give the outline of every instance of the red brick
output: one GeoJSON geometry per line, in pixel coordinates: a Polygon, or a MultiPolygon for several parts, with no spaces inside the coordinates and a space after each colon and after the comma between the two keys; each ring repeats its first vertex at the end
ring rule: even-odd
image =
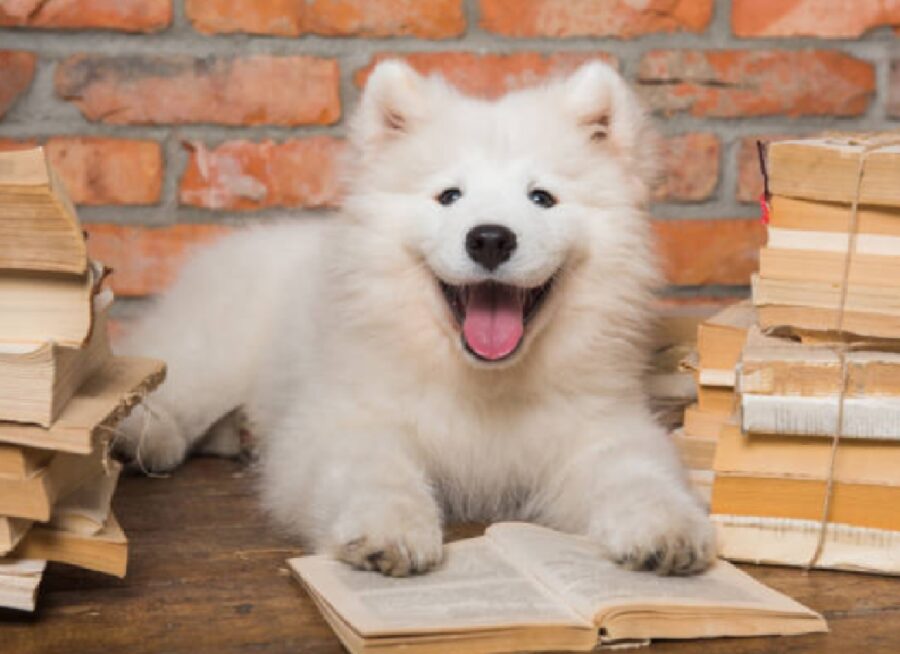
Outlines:
{"type": "Polygon", "coordinates": [[[768,37],[813,36],[829,38],[849,38],[858,37],[871,29],[886,25],[891,26],[900,25],[900,3],[893,0],[821,0],[732,0],[732,30],[739,37],[768,37]]]}
{"type": "Polygon", "coordinates": [[[181,182],[180,199],[181,204],[213,209],[248,210],[275,207],[322,207],[336,204],[338,197],[338,178],[335,164],[343,145],[330,137],[318,136],[277,143],[272,142],[228,141],[210,150],[202,143],[188,144],[193,152],[181,182]]]}
{"type": "Polygon", "coordinates": [[[181,55],[130,55],[110,56],[79,54],[68,58],[60,64],[56,72],[56,91],[59,96],[74,103],[89,120],[117,124],[209,123],[232,125],[274,125],[331,124],[340,118],[339,71],[337,61],[303,56],[264,56],[195,58],[181,55]]]}
{"type": "Polygon", "coordinates": [[[703,32],[709,24],[713,13],[713,0],[651,0],[637,3],[632,0],[522,0],[516,3],[505,0],[481,0],[481,26],[488,31],[506,36],[527,37],[611,36],[626,38],[647,34],[682,31],[703,32]]]}
{"type": "Polygon", "coordinates": [[[602,52],[541,54],[533,52],[525,52],[506,54],[480,54],[468,52],[418,52],[406,54],[384,53],[377,54],[366,67],[357,71],[354,78],[358,86],[363,86],[374,65],[380,61],[389,58],[402,58],[424,75],[439,74],[465,93],[490,98],[498,97],[510,91],[533,85],[552,76],[570,72],[588,60],[599,59],[618,66],[617,60],[611,55],[602,52]]]}
{"type": "Polygon", "coordinates": [[[776,115],[826,115],[847,116],[865,113],[875,89],[875,72],[872,64],[838,51],[807,50],[803,51],[744,50],[697,51],[691,50],[650,51],[641,60],[638,78],[645,98],[654,109],[667,114],[687,112],[695,116],[730,117],[776,115]]]}
{"type": "MultiPolygon", "coordinates": [[[[890,84],[888,102],[888,112],[893,117],[900,117],[900,59],[896,59],[892,61],[890,72],[890,84]]],[[[0,100],[0,113],[2,113],[2,100],[0,100]]],[[[0,92],[0,97],[2,97],[2,92],[0,92]]]]}
{"type": "Polygon", "coordinates": [[[167,28],[172,22],[172,0],[13,0],[0,5],[0,26],[61,29],[104,29],[131,32],[155,32],[167,28]]]}
{"type": "Polygon", "coordinates": [[[47,152],[51,163],[60,174],[68,191],[74,202],[84,205],[146,205],[159,203],[161,195],[164,165],[160,146],[156,141],[92,137],[59,137],[49,139],[46,144],[47,152]]]}
{"type": "Polygon", "coordinates": [[[179,268],[195,247],[211,242],[229,232],[230,228],[220,225],[179,225],[161,228],[156,228],[107,224],[87,224],[83,226],[88,234],[88,249],[90,256],[113,268],[114,272],[110,278],[110,285],[116,294],[122,296],[141,296],[159,293],[167,288],[176,278],[179,268]]]}
{"type": "Polygon", "coordinates": [[[466,26],[462,0],[315,0],[271,0],[264,2],[257,0],[186,0],[185,11],[194,28],[203,33],[232,33],[237,32],[291,36],[314,34],[325,36],[355,36],[372,37],[409,36],[432,39],[450,38],[463,34],[466,26]]]}
{"type": "Polygon", "coordinates": [[[663,140],[660,152],[663,164],[662,176],[654,190],[654,201],[671,201],[694,202],[708,199],[713,193],[718,182],[719,172],[720,144],[716,135],[705,133],[691,133],[668,138],[663,140]]]}
{"type": "MultiPolygon", "coordinates": [[[[78,205],[145,205],[158,203],[161,195],[164,165],[160,146],[156,141],[97,137],[60,136],[50,138],[43,142],[49,160],[60,176],[71,199],[78,205]]],[[[35,140],[0,140],[0,150],[32,147],[42,142],[35,140]]]]}
{"type": "Polygon", "coordinates": [[[725,219],[669,220],[654,220],[653,225],[662,258],[667,279],[671,285],[745,285],[749,283],[751,274],[758,269],[758,252],[765,240],[765,228],[758,219],[725,219]]]}
{"type": "Polygon", "coordinates": [[[28,89],[33,79],[35,71],[37,58],[33,53],[21,51],[0,51],[0,119],[9,110],[18,97],[28,89]]]}

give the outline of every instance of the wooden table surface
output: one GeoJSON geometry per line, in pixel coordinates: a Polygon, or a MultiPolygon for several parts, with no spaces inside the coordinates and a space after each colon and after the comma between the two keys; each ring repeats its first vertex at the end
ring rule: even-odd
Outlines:
{"type": "MultiPolygon", "coordinates": [[[[51,564],[43,582],[36,615],[0,611],[0,654],[54,653],[69,654],[163,652],[169,654],[260,652],[339,653],[342,647],[288,572],[283,560],[302,551],[272,529],[256,507],[253,472],[236,462],[198,458],[166,479],[124,477],[115,500],[116,512],[131,541],[131,553],[128,577],[122,580],[51,564]]],[[[900,654],[900,579],[821,571],[806,574],[793,568],[747,567],[755,577],[826,615],[832,633],[788,638],[764,638],[654,643],[648,653],[655,654],[700,652],[737,654],[780,653],[900,654]]],[[[470,528],[450,530],[453,535],[474,531],[470,528]]]]}

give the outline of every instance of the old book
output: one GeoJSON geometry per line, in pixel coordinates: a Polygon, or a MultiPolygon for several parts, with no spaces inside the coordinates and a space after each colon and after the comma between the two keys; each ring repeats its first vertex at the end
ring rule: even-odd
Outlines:
{"type": "MultiPolygon", "coordinates": [[[[826,492],[826,482],[822,480],[758,477],[716,473],[712,493],[711,512],[717,514],[782,518],[817,521],[821,520],[826,492]]],[[[900,486],[835,482],[833,486],[829,522],[876,529],[900,531],[900,486]]]]}
{"type": "Polygon", "coordinates": [[[740,357],[747,330],[756,321],[755,310],[751,302],[747,300],[730,306],[699,325],[697,343],[699,358],[699,372],[698,383],[704,386],[734,386],[734,369],[740,357]]]}
{"type": "MultiPolygon", "coordinates": [[[[713,467],[718,472],[745,476],[799,478],[824,480],[828,477],[832,444],[829,438],[788,436],[777,434],[742,434],[736,419],[722,428],[715,453],[713,467]]],[[[839,444],[833,474],[835,480],[843,483],[900,485],[900,447],[891,442],[846,439],[839,444]]]]}
{"type": "MultiPolygon", "coordinates": [[[[757,328],[749,333],[742,359],[739,377],[739,387],[744,393],[767,395],[833,396],[840,393],[842,385],[842,368],[840,356],[834,346],[806,344],[790,339],[763,335],[757,328]]],[[[847,397],[881,396],[900,396],[900,351],[872,350],[849,351],[845,356],[847,367],[847,397]]]]}
{"type": "Polygon", "coordinates": [[[599,546],[586,539],[523,523],[504,523],[491,526],[484,536],[447,545],[445,563],[434,572],[419,577],[394,579],[354,570],[326,556],[306,556],[287,562],[347,649],[352,653],[397,651],[411,654],[460,652],[481,653],[514,651],[591,650],[599,643],[639,641],[655,638],[692,638],[809,633],[828,629],[822,617],[787,597],[770,589],[723,561],[703,575],[689,578],[667,577],[624,570],[605,559],[599,546]]]}
{"type": "Polygon", "coordinates": [[[716,413],[728,417],[733,413],[736,402],[736,398],[733,387],[729,386],[714,386],[700,385],[697,390],[697,405],[700,410],[709,413],[716,413]]]}
{"type": "Polygon", "coordinates": [[[0,477],[0,515],[27,519],[45,522],[49,520],[54,503],[86,482],[104,471],[104,463],[106,458],[105,445],[101,441],[91,454],[81,455],[66,453],[57,453],[49,463],[29,477],[22,479],[0,477]]]}
{"type": "MultiPolygon", "coordinates": [[[[771,207],[769,229],[800,230],[839,233],[843,234],[845,239],[850,229],[851,206],[849,202],[845,203],[813,201],[775,195],[770,199],[771,207]]],[[[857,233],[900,237],[900,207],[871,205],[860,205],[857,214],[857,233]]]]}
{"type": "Polygon", "coordinates": [[[13,549],[27,532],[31,525],[32,521],[25,519],[0,516],[0,556],[4,556],[13,549]]]}
{"type": "Polygon", "coordinates": [[[701,410],[699,406],[695,404],[690,406],[685,410],[683,427],[685,434],[692,437],[701,439],[714,440],[718,438],[719,432],[724,424],[728,421],[730,417],[718,412],[709,412],[701,410]]]}
{"type": "Polygon", "coordinates": [[[98,309],[90,335],[85,345],[79,348],[60,346],[51,342],[39,344],[22,344],[0,343],[0,420],[33,423],[48,427],[59,415],[62,409],[84,381],[105,364],[112,355],[107,336],[107,306],[98,309]]]}
{"type": "Polygon", "coordinates": [[[0,269],[34,270],[81,274],[86,271],[87,257],[85,242],[73,205],[59,179],[47,162],[43,148],[37,147],[32,149],[0,152],[0,269]]]}
{"type": "MultiPolygon", "coordinates": [[[[780,249],[765,247],[760,249],[760,277],[790,281],[807,281],[841,285],[845,264],[845,254],[839,252],[793,249],[780,249]]],[[[848,283],[855,284],[887,287],[895,290],[900,288],[900,257],[871,254],[855,253],[851,259],[848,283]]]]}
{"type": "Polygon", "coordinates": [[[688,433],[682,428],[671,432],[670,436],[678,449],[682,463],[686,469],[711,470],[716,450],[717,438],[698,437],[688,433]]]}
{"type": "MultiPolygon", "coordinates": [[[[755,433],[829,437],[834,434],[837,423],[839,406],[839,396],[760,395],[742,392],[740,399],[742,428],[745,433],[755,433]]],[[[882,396],[864,396],[860,397],[846,397],[843,403],[843,422],[841,432],[842,439],[878,439],[895,441],[900,440],[900,397],[882,396]]]]}
{"type": "Polygon", "coordinates": [[[9,557],[27,559],[40,559],[62,563],[119,577],[124,577],[126,573],[128,548],[127,539],[114,514],[110,513],[107,523],[101,531],[91,536],[59,530],[43,525],[34,525],[9,557]]]}
{"type": "MultiPolygon", "coordinates": [[[[774,194],[784,196],[845,203],[851,203],[856,195],[856,184],[859,161],[865,146],[861,142],[868,137],[861,134],[859,138],[814,138],[778,141],[768,144],[767,161],[770,191],[774,194]]],[[[900,170],[900,145],[891,145],[868,154],[859,197],[861,204],[900,206],[900,186],[897,181],[900,170]]]]}
{"type": "Polygon", "coordinates": [[[36,602],[37,593],[47,562],[43,560],[0,560],[0,607],[24,611],[34,611],[36,602]]]}
{"type": "MultiPolygon", "coordinates": [[[[754,303],[758,309],[770,305],[782,305],[830,310],[835,317],[832,324],[836,321],[836,311],[840,305],[841,288],[839,284],[823,282],[771,279],[754,276],[751,281],[754,303]]],[[[848,284],[845,302],[845,311],[853,313],[870,313],[883,314],[895,323],[900,319],[900,295],[894,287],[884,286],[848,284]]]]}
{"type": "Polygon", "coordinates": [[[81,347],[91,333],[93,312],[92,299],[100,290],[106,269],[97,264],[81,275],[19,271],[0,270],[0,342],[29,344],[50,342],[69,347],[81,347]]]}
{"type": "Polygon", "coordinates": [[[106,467],[87,480],[77,488],[60,499],[53,508],[48,526],[56,530],[86,536],[94,536],[104,529],[110,515],[112,498],[116,488],[121,470],[121,464],[113,460],[108,460],[106,467]]]}
{"type": "Polygon", "coordinates": [[[133,406],[161,383],[165,375],[165,364],[158,360],[135,357],[114,356],[80,388],[64,408],[59,417],[49,428],[10,422],[0,422],[0,443],[16,444],[28,447],[82,454],[91,453],[96,436],[110,437],[115,425],[130,412],[133,406]]]}
{"type": "MultiPolygon", "coordinates": [[[[713,515],[720,555],[731,560],[762,564],[805,566],[809,563],[817,546],[821,524],[817,521],[725,515],[713,515]]],[[[814,567],[885,574],[900,574],[900,532],[856,527],[840,524],[828,524],[822,550],[814,567]]]]}
{"type": "MultiPolygon", "coordinates": [[[[775,228],[770,226],[768,230],[767,247],[774,250],[797,250],[842,253],[846,253],[850,244],[850,238],[848,234],[815,230],[802,230],[775,228]]],[[[900,255],[900,236],[858,233],[853,244],[854,256],[863,255],[896,256],[900,255]]]]}
{"type": "MultiPolygon", "coordinates": [[[[836,341],[841,340],[836,330],[839,311],[814,307],[770,305],[758,307],[759,326],[765,329],[775,329],[786,327],[799,334],[806,332],[821,332],[826,340],[836,341]]],[[[900,318],[892,315],[845,310],[842,322],[842,333],[855,335],[854,340],[861,338],[890,339],[900,339],[900,318]]]]}
{"type": "Polygon", "coordinates": [[[31,475],[46,464],[53,456],[53,451],[36,449],[4,444],[0,444],[0,477],[13,478],[23,478],[31,475]]]}

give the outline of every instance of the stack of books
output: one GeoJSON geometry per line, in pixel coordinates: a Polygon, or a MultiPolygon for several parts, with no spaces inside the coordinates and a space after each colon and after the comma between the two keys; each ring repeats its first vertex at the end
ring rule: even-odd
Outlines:
{"type": "Polygon", "coordinates": [[[120,467],[108,457],[109,442],[115,436],[115,424],[128,414],[132,406],[164,379],[164,363],[155,360],[112,355],[107,336],[107,315],[113,294],[102,286],[108,271],[87,257],[85,241],[73,207],[40,148],[0,153],[0,606],[31,610],[46,561],[57,561],[119,576],[125,574],[128,543],[110,507],[120,467]]]}
{"type": "Polygon", "coordinates": [[[891,573],[900,573],[900,335],[900,273],[900,232],[900,146],[877,147],[884,137],[871,141],[835,137],[773,143],[769,148],[769,184],[773,193],[768,246],[762,250],[760,273],[752,289],[759,322],[748,333],[737,370],[740,411],[721,429],[714,462],[715,476],[711,504],[722,555],[737,560],[891,573]],[[870,147],[860,186],[855,240],[850,237],[852,206],[856,194],[860,157],[870,147]],[[849,254],[849,274],[841,322],[841,296],[849,254]]]}
{"type": "Polygon", "coordinates": [[[755,311],[748,300],[727,307],[697,326],[697,341],[695,355],[685,358],[681,366],[692,372],[698,401],[685,409],[682,428],[672,433],[693,486],[701,497],[709,502],[713,476],[713,460],[721,428],[731,419],[735,408],[735,367],[739,359],[749,327],[755,322],[755,311]]]}
{"type": "MultiPolygon", "coordinates": [[[[859,158],[865,149],[889,140],[892,135],[872,135],[868,139],[841,137],[778,141],[768,146],[768,185],[772,194],[767,246],[760,251],[760,272],[753,285],[753,295],[762,328],[790,325],[800,335],[826,336],[835,329],[851,216],[850,206],[855,197],[859,158]]],[[[893,135],[894,144],[869,151],[860,190],[854,253],[849,271],[849,286],[843,322],[844,330],[863,337],[900,338],[900,153],[900,133],[893,135]]]]}

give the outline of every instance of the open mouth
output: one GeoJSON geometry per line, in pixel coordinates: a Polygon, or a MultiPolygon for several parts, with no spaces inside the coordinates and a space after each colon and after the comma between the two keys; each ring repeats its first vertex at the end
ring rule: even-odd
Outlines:
{"type": "Polygon", "coordinates": [[[554,276],[538,287],[524,288],[489,281],[466,285],[451,285],[439,280],[440,288],[457,323],[461,329],[463,344],[472,355],[481,360],[491,362],[501,361],[513,355],[519,347],[524,338],[526,326],[537,313],[549,294],[553,284],[554,276]]]}

